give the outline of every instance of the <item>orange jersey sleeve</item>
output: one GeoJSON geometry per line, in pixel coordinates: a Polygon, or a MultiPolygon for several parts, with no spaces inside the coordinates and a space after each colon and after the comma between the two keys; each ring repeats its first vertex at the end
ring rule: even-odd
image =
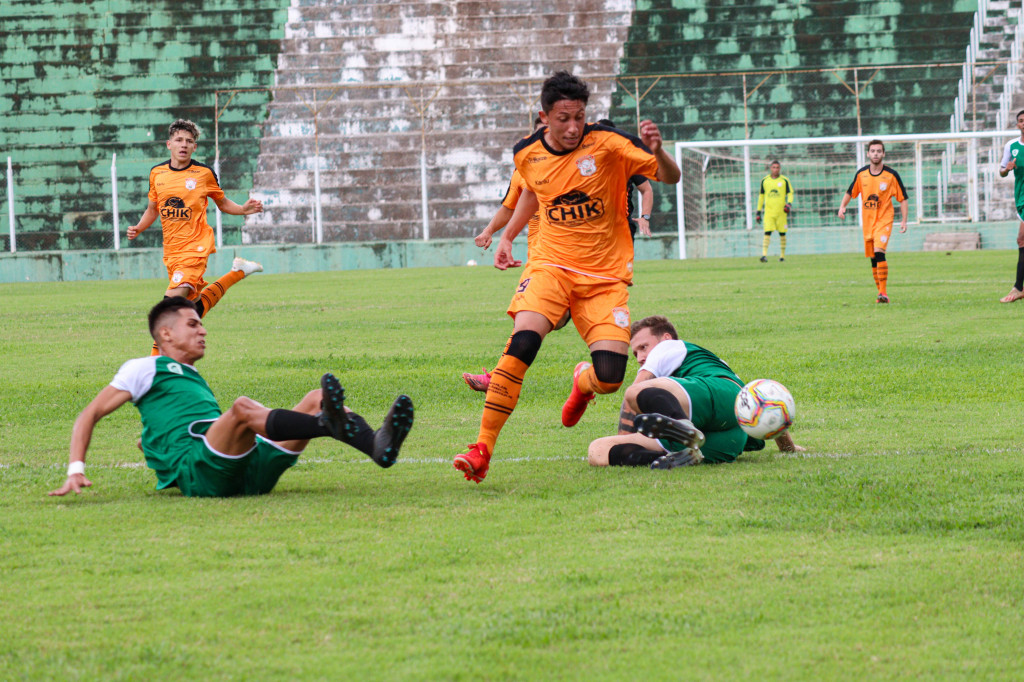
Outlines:
{"type": "Polygon", "coordinates": [[[214,171],[207,166],[193,161],[189,166],[183,169],[172,169],[169,162],[155,166],[150,173],[150,184],[149,199],[156,203],[162,226],[165,258],[169,255],[207,255],[215,251],[214,234],[206,219],[208,196],[218,201],[225,196],[214,171]]]}
{"type": "Polygon", "coordinates": [[[518,143],[513,151],[515,164],[527,187],[536,194],[540,207],[540,234],[535,251],[531,251],[531,261],[539,265],[548,265],[604,279],[632,280],[633,250],[627,215],[627,182],[631,175],[642,175],[655,180],[657,171],[657,160],[647,147],[636,137],[619,130],[595,124],[587,124],[580,144],[571,151],[555,151],[545,143],[544,129],[518,143]]]}
{"type": "MultiPolygon", "coordinates": [[[[520,173],[516,169],[513,173],[511,181],[504,200],[502,201],[502,205],[509,209],[514,211],[523,192],[527,187],[520,173]]],[[[533,254],[539,233],[539,214],[535,213],[529,218],[527,228],[528,252],[533,254]]]]}

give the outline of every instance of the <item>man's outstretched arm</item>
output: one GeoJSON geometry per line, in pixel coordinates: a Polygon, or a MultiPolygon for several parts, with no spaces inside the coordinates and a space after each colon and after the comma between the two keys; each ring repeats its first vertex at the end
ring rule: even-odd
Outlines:
{"type": "Polygon", "coordinates": [[[108,385],[93,399],[79,415],[74,424],[71,438],[68,476],[63,486],[47,493],[51,496],[62,496],[70,492],[80,493],[82,488],[93,485],[84,475],[84,464],[87,451],[95,425],[103,418],[130,400],[132,395],[128,392],[108,385]]]}

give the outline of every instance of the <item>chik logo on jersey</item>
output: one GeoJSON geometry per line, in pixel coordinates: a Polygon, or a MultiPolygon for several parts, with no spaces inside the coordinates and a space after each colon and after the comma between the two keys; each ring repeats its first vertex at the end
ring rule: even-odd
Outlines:
{"type": "Polygon", "coordinates": [[[872,194],[864,200],[864,207],[870,209],[874,209],[878,207],[879,201],[879,196],[876,194],[872,194]]]}
{"type": "Polygon", "coordinates": [[[551,204],[545,211],[547,218],[552,225],[558,225],[570,227],[574,227],[589,221],[600,219],[605,214],[603,202],[600,198],[592,199],[585,193],[579,190],[574,190],[554,198],[551,204]]]}
{"type": "Polygon", "coordinates": [[[181,198],[172,196],[167,199],[160,211],[161,218],[173,220],[184,220],[186,221],[191,219],[191,210],[187,207],[185,203],[181,198]]]}
{"type": "Polygon", "coordinates": [[[595,156],[591,155],[586,155],[578,160],[576,164],[581,175],[585,177],[593,175],[597,172],[595,156]]]}

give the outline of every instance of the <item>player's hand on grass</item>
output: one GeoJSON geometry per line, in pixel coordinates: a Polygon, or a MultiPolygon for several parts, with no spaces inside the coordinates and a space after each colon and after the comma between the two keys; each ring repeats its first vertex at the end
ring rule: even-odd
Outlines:
{"type": "Polygon", "coordinates": [[[522,265],[522,261],[514,259],[512,255],[512,243],[504,238],[499,240],[494,259],[494,267],[502,271],[506,270],[510,267],[518,267],[522,265]]]}
{"type": "Polygon", "coordinates": [[[70,492],[80,494],[83,488],[91,487],[92,482],[85,477],[84,474],[73,474],[67,477],[65,482],[60,488],[53,490],[48,493],[49,496],[63,496],[70,492]]]}
{"type": "Polygon", "coordinates": [[[243,215],[250,215],[256,213],[262,213],[264,209],[261,200],[249,199],[242,207],[242,211],[243,215]]]}
{"type": "Polygon", "coordinates": [[[656,124],[649,120],[643,120],[640,125],[640,137],[642,142],[649,148],[652,153],[657,153],[662,147],[662,136],[656,124]]]}

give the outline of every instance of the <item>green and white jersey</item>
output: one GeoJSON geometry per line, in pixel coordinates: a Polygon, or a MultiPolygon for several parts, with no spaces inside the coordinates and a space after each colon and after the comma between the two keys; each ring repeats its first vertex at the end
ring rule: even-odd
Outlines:
{"type": "Polygon", "coordinates": [[[1000,164],[1001,169],[1006,167],[1012,158],[1016,161],[1016,165],[1013,170],[1014,178],[1014,188],[1015,204],[1018,208],[1018,214],[1024,203],[1024,143],[1020,138],[1007,143],[1004,147],[1004,151],[1002,160],[1000,164]]]}
{"type": "Polygon", "coordinates": [[[640,369],[650,371],[656,378],[667,377],[720,377],[735,380],[741,387],[743,383],[725,362],[713,353],[697,345],[679,340],[663,340],[651,350],[640,369]]]}
{"type": "Polygon", "coordinates": [[[175,361],[165,356],[150,356],[127,361],[120,368],[110,385],[131,394],[131,400],[140,412],[143,426],[142,444],[147,466],[155,471],[158,479],[157,489],[164,489],[173,485],[177,477],[179,464],[194,445],[195,440],[189,433],[189,425],[199,420],[213,420],[221,415],[221,410],[209,386],[193,366],[175,361]]]}

